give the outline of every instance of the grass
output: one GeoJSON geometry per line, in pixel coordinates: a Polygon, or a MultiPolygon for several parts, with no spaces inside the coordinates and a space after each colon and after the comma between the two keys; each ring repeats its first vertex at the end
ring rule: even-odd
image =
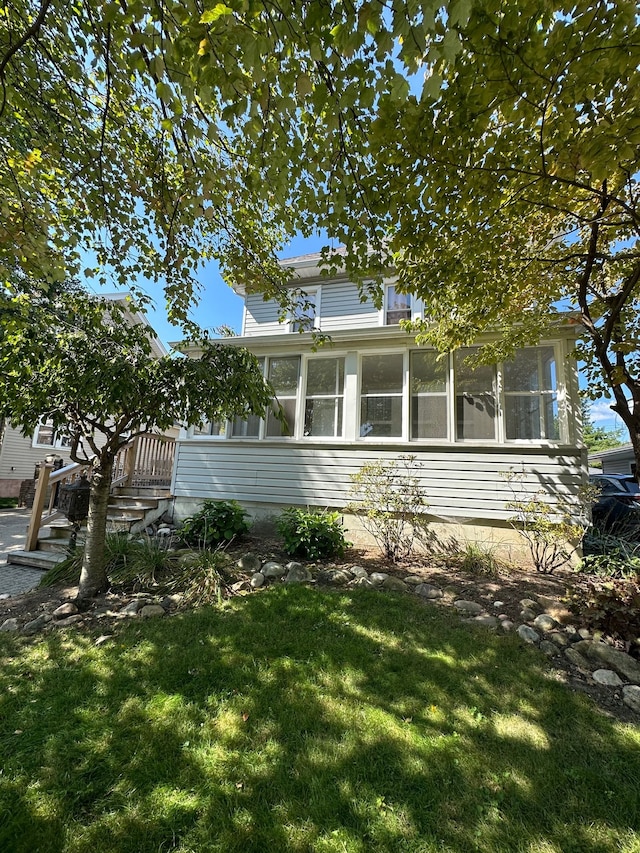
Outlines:
{"type": "Polygon", "coordinates": [[[424,606],[412,598],[360,590],[340,593],[285,586],[166,620],[132,623],[98,646],[94,636],[61,630],[35,641],[0,635],[0,850],[10,853],[154,853],[172,851],[200,853],[267,853],[285,851],[329,853],[422,853],[479,851],[533,853],[635,853],[640,850],[640,731],[637,727],[615,723],[551,678],[542,654],[516,640],[462,626],[451,612],[424,606]]]}
{"type": "Polygon", "coordinates": [[[18,506],[18,499],[14,498],[0,497],[0,509],[4,509],[15,508],[18,506]]]}

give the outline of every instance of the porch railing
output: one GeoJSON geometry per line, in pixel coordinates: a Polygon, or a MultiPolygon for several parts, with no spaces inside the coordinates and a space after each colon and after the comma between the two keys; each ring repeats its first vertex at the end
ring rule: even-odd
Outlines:
{"type": "MultiPolygon", "coordinates": [[[[157,487],[166,488],[170,487],[175,449],[175,440],[163,436],[141,435],[133,439],[119,451],[114,462],[111,485],[112,492],[116,487],[157,487]]],[[[79,463],[71,463],[54,471],[52,462],[45,462],[41,466],[28,525],[25,551],[36,550],[40,528],[62,516],[55,506],[57,493],[61,486],[72,484],[88,467],[79,463]]]]}

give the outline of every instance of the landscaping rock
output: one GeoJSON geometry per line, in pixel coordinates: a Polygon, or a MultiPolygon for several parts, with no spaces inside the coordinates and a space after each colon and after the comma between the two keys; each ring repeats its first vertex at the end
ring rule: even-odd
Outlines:
{"type": "Polygon", "coordinates": [[[511,620],[505,619],[500,622],[500,627],[504,632],[508,632],[512,630],[514,628],[514,624],[511,620]]]}
{"type": "Polygon", "coordinates": [[[250,585],[252,589],[257,589],[263,586],[265,582],[265,575],[261,572],[255,572],[252,576],[250,581],[250,585]]]}
{"type": "Polygon", "coordinates": [[[403,580],[394,576],[389,576],[381,583],[381,588],[388,591],[392,591],[403,592],[408,591],[409,587],[403,580]]]}
{"type": "Polygon", "coordinates": [[[588,640],[582,640],[574,644],[573,648],[590,661],[607,664],[607,668],[612,669],[627,680],[635,684],[640,684],[640,664],[628,654],[605,643],[588,640]]]}
{"type": "Polygon", "coordinates": [[[284,576],[287,570],[280,564],[274,561],[269,561],[262,566],[261,572],[265,578],[280,578],[284,576]]]}
{"type": "Polygon", "coordinates": [[[237,566],[241,571],[253,574],[260,571],[261,567],[261,560],[255,553],[247,553],[239,558],[237,562],[237,566]]]}
{"type": "Polygon", "coordinates": [[[608,686],[615,687],[620,687],[623,683],[618,674],[612,670],[604,669],[598,669],[591,674],[595,682],[608,686]]]}
{"type": "Polygon", "coordinates": [[[389,576],[387,573],[378,572],[374,572],[370,574],[370,579],[374,586],[381,586],[382,584],[389,576]]]}
{"type": "Polygon", "coordinates": [[[552,642],[548,640],[541,640],[539,648],[549,657],[554,657],[560,654],[561,650],[557,645],[552,642]]]}
{"type": "Polygon", "coordinates": [[[51,617],[44,614],[25,624],[22,629],[22,634],[27,635],[34,635],[44,628],[49,621],[51,621],[51,617]]]}
{"type": "Polygon", "coordinates": [[[439,599],[443,597],[443,592],[439,587],[425,583],[419,583],[415,588],[415,593],[426,599],[433,600],[439,599]]]}
{"type": "Polygon", "coordinates": [[[157,604],[145,604],[140,610],[140,615],[144,618],[155,618],[163,616],[167,613],[161,605],[157,604]]]}
{"type": "Polygon", "coordinates": [[[352,575],[343,570],[335,569],[331,569],[319,572],[317,578],[319,582],[334,585],[341,586],[351,581],[352,575]]]}
{"type": "Polygon", "coordinates": [[[368,578],[369,576],[367,570],[363,567],[355,565],[357,566],[352,566],[350,570],[352,575],[356,578],[368,578]]]}
{"type": "Polygon", "coordinates": [[[565,648],[569,646],[571,642],[570,638],[564,633],[560,631],[553,631],[549,633],[548,639],[561,648],[565,648]]]}
{"type": "Polygon", "coordinates": [[[129,615],[133,616],[138,614],[141,609],[147,602],[143,600],[132,600],[119,611],[122,615],[129,615]]]}
{"type": "Polygon", "coordinates": [[[541,608],[537,601],[529,598],[525,598],[520,600],[520,604],[523,609],[528,609],[532,610],[536,613],[540,613],[539,612],[541,608]]]}
{"type": "Polygon", "coordinates": [[[9,618],[4,621],[0,626],[0,632],[12,632],[18,630],[18,623],[16,618],[9,618]]]}
{"type": "Polygon", "coordinates": [[[499,600],[497,600],[493,602],[493,608],[497,610],[501,610],[504,606],[504,602],[499,600]]]}
{"type": "Polygon", "coordinates": [[[537,645],[540,641],[540,636],[534,629],[527,625],[523,625],[518,626],[516,630],[521,639],[528,643],[537,645]]]}
{"type": "Polygon", "coordinates": [[[454,602],[454,607],[462,613],[473,615],[478,615],[484,611],[484,607],[476,602],[459,599],[454,602]]]}
{"type": "Polygon", "coordinates": [[[59,619],[52,623],[55,627],[60,628],[67,627],[84,621],[84,617],[83,614],[76,613],[78,614],[72,614],[65,618],[59,619]]]}
{"type": "Polygon", "coordinates": [[[589,629],[582,627],[584,628],[579,628],[577,632],[581,639],[585,640],[589,640],[591,638],[591,634],[589,630],[589,629]]]}
{"type": "Polygon", "coordinates": [[[499,624],[498,619],[494,616],[486,614],[482,614],[474,617],[468,621],[472,624],[479,625],[485,627],[492,628],[496,628],[499,624]]]}
{"type": "Polygon", "coordinates": [[[241,592],[250,588],[250,584],[244,579],[234,583],[230,586],[230,590],[236,593],[241,592]]]}
{"type": "Polygon", "coordinates": [[[183,594],[177,593],[163,597],[161,604],[165,610],[171,610],[180,606],[184,598],[183,594]]]}
{"type": "Polygon", "coordinates": [[[310,571],[300,563],[290,563],[288,571],[284,581],[286,583],[304,583],[312,580],[312,575],[310,571]]]}
{"type": "Polygon", "coordinates": [[[640,713],[640,687],[633,685],[628,685],[623,688],[623,702],[635,712],[640,713]]]}
{"type": "Polygon", "coordinates": [[[62,604],[57,608],[53,611],[52,615],[54,619],[61,619],[78,613],[78,609],[75,603],[71,602],[67,602],[62,604]]]}
{"type": "Polygon", "coordinates": [[[576,650],[576,644],[573,644],[565,649],[564,653],[566,658],[576,667],[585,673],[591,673],[592,667],[586,658],[576,650]]]}
{"type": "Polygon", "coordinates": [[[367,577],[357,577],[354,583],[354,586],[358,587],[371,588],[375,588],[375,584],[367,577]]]}
{"type": "Polygon", "coordinates": [[[533,621],[536,617],[536,611],[529,608],[523,608],[520,613],[521,618],[525,621],[533,621]]]}
{"type": "Polygon", "coordinates": [[[547,614],[544,613],[537,616],[533,621],[534,627],[544,632],[552,631],[558,624],[554,618],[547,614]]]}
{"type": "Polygon", "coordinates": [[[422,578],[418,575],[409,574],[404,578],[404,582],[414,587],[422,583],[422,578]]]}

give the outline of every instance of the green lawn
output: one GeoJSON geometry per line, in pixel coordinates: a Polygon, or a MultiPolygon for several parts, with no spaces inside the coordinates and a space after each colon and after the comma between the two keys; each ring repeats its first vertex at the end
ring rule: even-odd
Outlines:
{"type": "Polygon", "coordinates": [[[132,622],[99,647],[94,637],[63,629],[35,642],[0,635],[0,850],[4,853],[111,853],[320,851],[324,853],[518,851],[525,853],[627,853],[640,850],[640,728],[614,723],[551,678],[543,655],[516,640],[463,626],[455,615],[410,598],[360,590],[347,593],[324,593],[300,587],[282,587],[239,599],[219,610],[206,609],[160,621],[132,622]]]}

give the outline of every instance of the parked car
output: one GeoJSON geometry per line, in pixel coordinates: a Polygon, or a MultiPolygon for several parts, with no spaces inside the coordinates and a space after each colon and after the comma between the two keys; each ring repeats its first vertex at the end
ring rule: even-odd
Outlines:
{"type": "Polygon", "coordinates": [[[640,540],[640,486],[634,478],[628,475],[616,474],[590,474],[589,483],[597,489],[597,495],[592,505],[592,516],[593,528],[599,532],[618,535],[640,540]]]}

